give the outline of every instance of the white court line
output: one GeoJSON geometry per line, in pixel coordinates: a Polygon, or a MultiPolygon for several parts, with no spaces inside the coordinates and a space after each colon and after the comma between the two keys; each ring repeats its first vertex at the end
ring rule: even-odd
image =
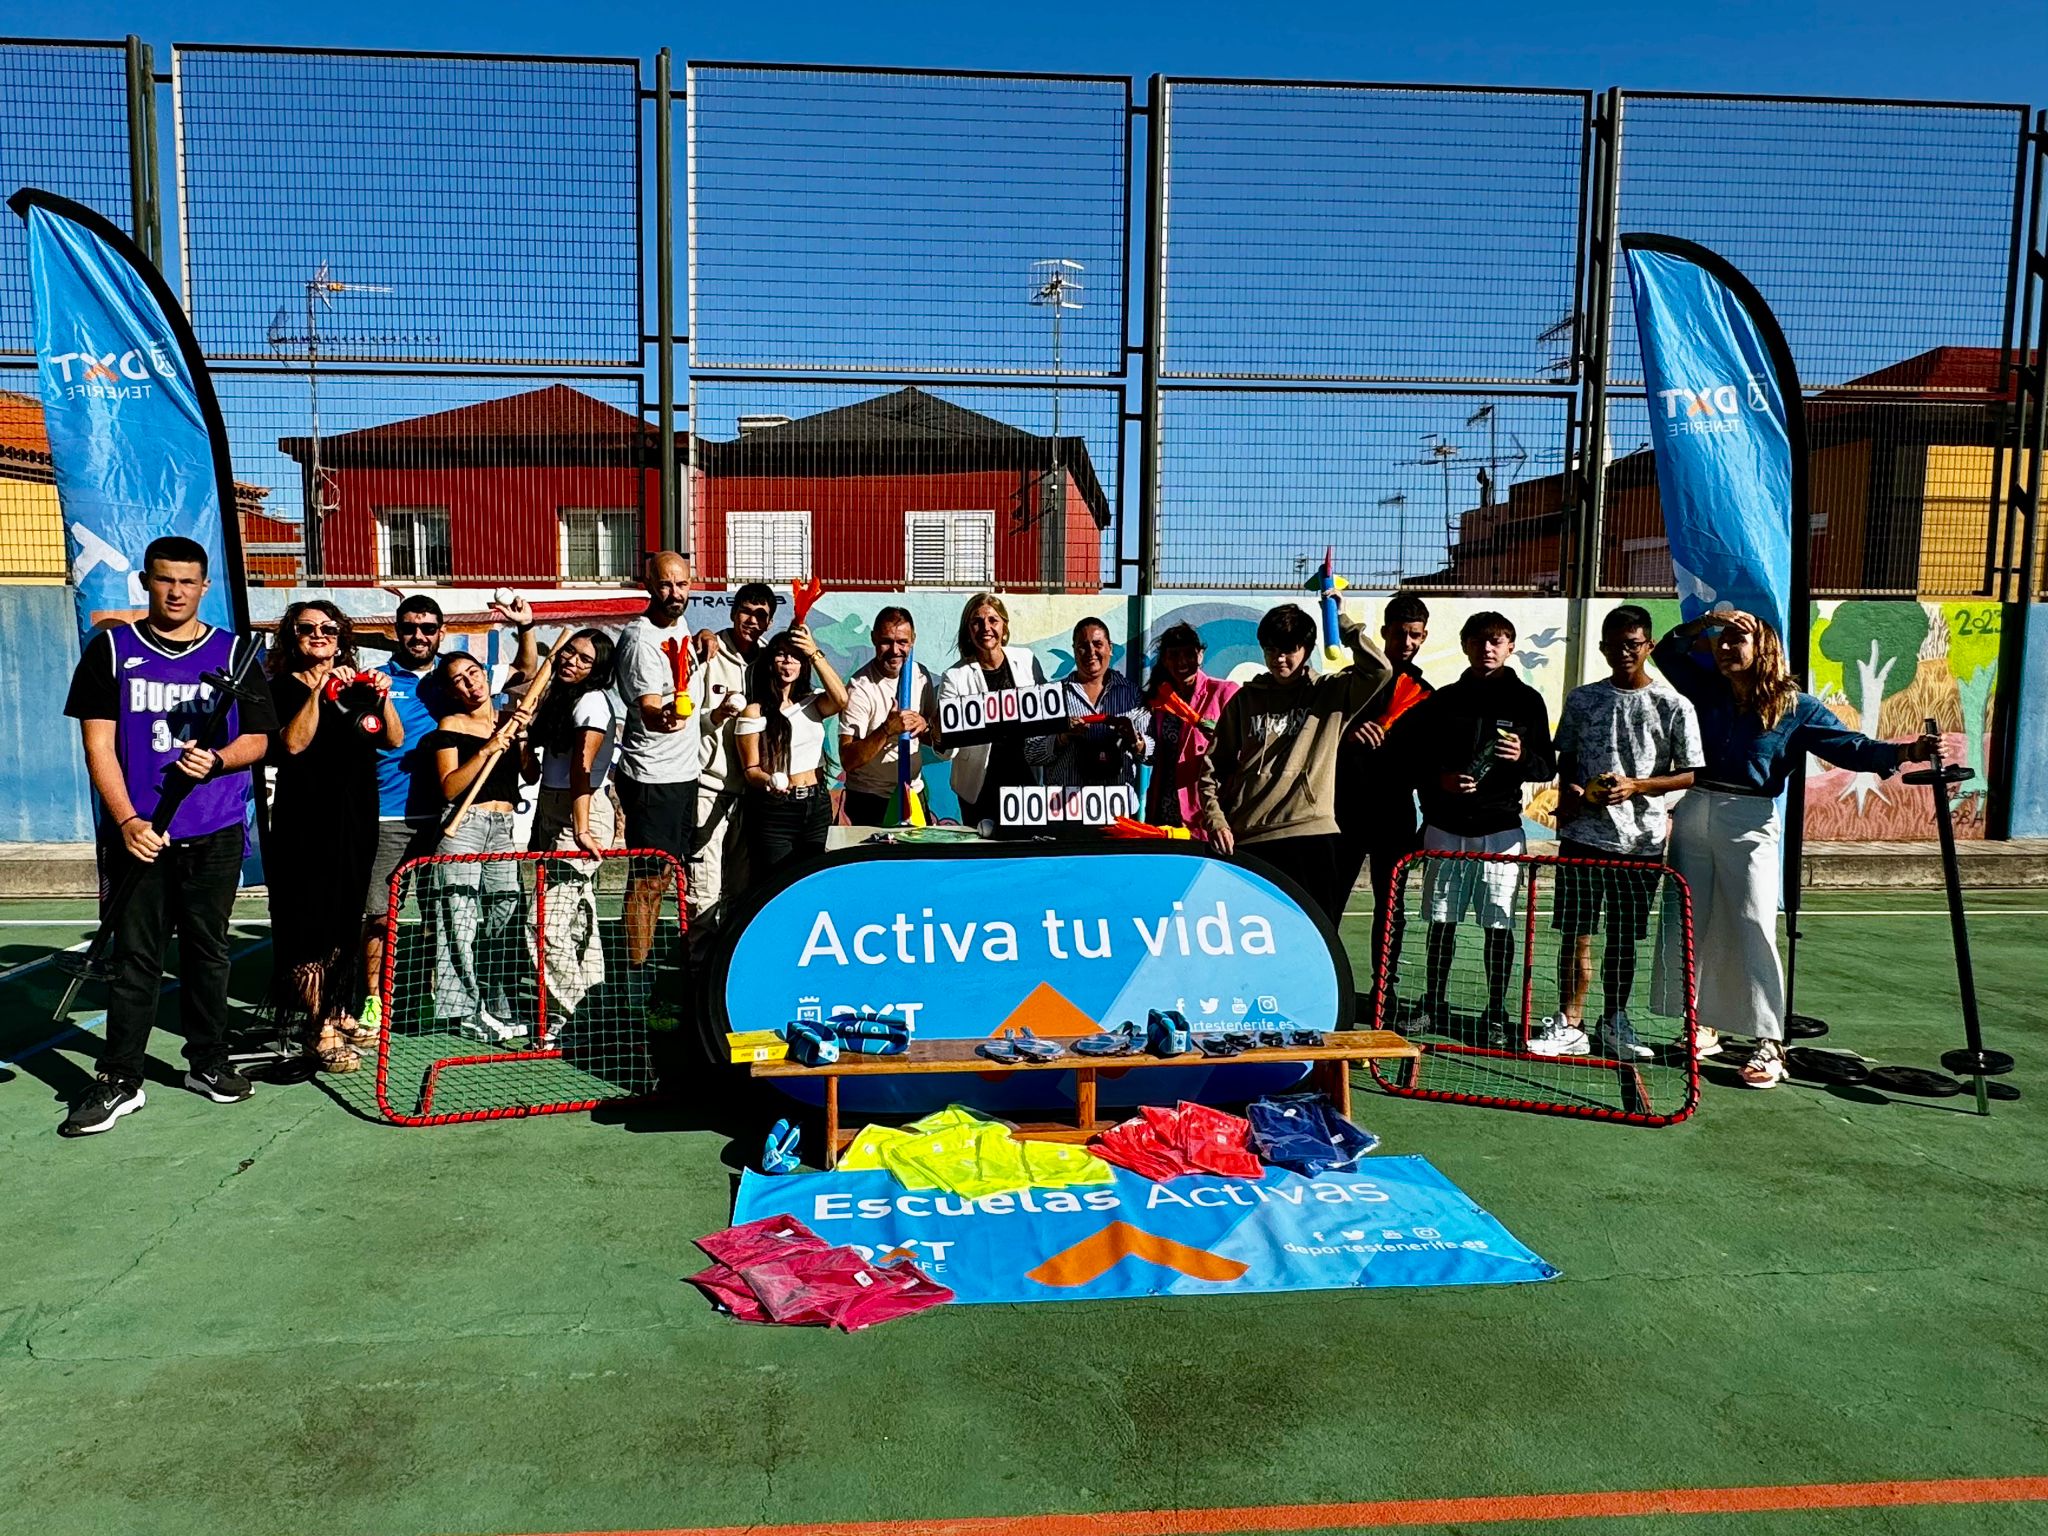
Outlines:
{"type": "MultiPolygon", "coordinates": [[[[1947,908],[1918,910],[1874,909],[1819,909],[1802,906],[1799,915],[1802,920],[1835,917],[1912,917],[1917,918],[1948,917],[1947,908]]],[[[2048,917],[2048,909],[1966,909],[1965,916],[1971,918],[2013,916],[2048,917]]],[[[1362,920],[1371,918],[1371,910],[1360,911],[1347,910],[1343,915],[1345,919],[1362,920]]],[[[1539,915],[1550,915],[1550,909],[1538,908],[1539,915]]]]}
{"type": "MultiPolygon", "coordinates": [[[[0,1069],[11,1068],[75,1035],[92,1031],[105,1022],[106,1014],[104,1010],[86,1017],[29,1047],[10,1059],[0,1060],[0,1069]]],[[[229,955],[230,965],[261,948],[268,947],[271,941],[264,938],[229,955]]],[[[181,982],[173,977],[158,996],[174,994],[180,989],[181,982]]]]}
{"type": "MultiPolygon", "coordinates": [[[[0,919],[0,928],[29,928],[33,929],[70,928],[88,929],[96,928],[99,920],[96,916],[88,915],[79,918],[27,919],[0,919]]],[[[270,918],[231,918],[230,927],[270,927],[270,918]]]]}
{"type": "Polygon", "coordinates": [[[64,954],[76,953],[89,947],[91,940],[89,938],[34,960],[23,963],[0,972],[0,982],[30,974],[53,964],[64,954]]]}

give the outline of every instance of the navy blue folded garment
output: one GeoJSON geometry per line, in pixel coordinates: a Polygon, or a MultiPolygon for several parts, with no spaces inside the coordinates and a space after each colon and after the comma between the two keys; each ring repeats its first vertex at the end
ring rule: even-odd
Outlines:
{"type": "Polygon", "coordinates": [[[827,1021],[826,1026],[837,1038],[842,1046],[858,1054],[895,1055],[905,1054],[911,1036],[907,1022],[870,1015],[838,1015],[827,1021]]]}
{"type": "Polygon", "coordinates": [[[1305,1093],[1264,1098],[1249,1105],[1246,1114],[1251,1126],[1251,1144],[1261,1160],[1311,1177],[1327,1171],[1348,1169],[1378,1144],[1378,1138],[1339,1115],[1320,1093],[1305,1093]]]}

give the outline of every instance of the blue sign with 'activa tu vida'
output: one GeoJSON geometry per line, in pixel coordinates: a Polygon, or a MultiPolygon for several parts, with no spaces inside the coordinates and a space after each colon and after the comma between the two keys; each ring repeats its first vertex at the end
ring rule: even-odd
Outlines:
{"type": "MultiPolygon", "coordinates": [[[[814,866],[761,902],[743,921],[718,988],[731,1029],[775,1028],[791,1020],[870,1011],[906,1022],[914,1039],[981,1039],[1018,1027],[1051,1037],[1072,1037],[1134,1021],[1142,1029],[1150,1009],[1179,1009],[1196,1029],[1253,1029],[1284,1024],[1326,1030],[1348,1023],[1352,979],[1332,933],[1271,875],[1197,849],[1084,845],[1038,850],[996,847],[862,849],[814,866]]],[[[1249,1097],[1300,1080],[1298,1066],[1196,1066],[1146,1078],[1144,1098],[1249,1097]]],[[[871,1113],[922,1109],[961,1095],[962,1080],[945,1074],[844,1080],[842,1107],[871,1113]]],[[[1072,1091],[1064,1073],[1059,1084],[967,1078],[975,1105],[996,1110],[1072,1091]]],[[[1123,1102],[1113,1061],[1104,1061],[1098,1092],[1105,1103],[1123,1102]]],[[[777,1079],[777,1086],[802,1094],[801,1080],[777,1079]]]]}

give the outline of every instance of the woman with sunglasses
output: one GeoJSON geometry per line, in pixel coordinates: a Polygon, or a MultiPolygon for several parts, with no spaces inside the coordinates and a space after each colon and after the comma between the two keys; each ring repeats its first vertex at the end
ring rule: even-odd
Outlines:
{"type": "MultiPolygon", "coordinates": [[[[594,886],[601,852],[620,845],[607,780],[617,743],[624,707],[612,687],[614,642],[604,631],[587,627],[562,640],[554,650],[553,682],[529,732],[527,776],[540,779],[539,800],[528,843],[529,850],[580,853],[588,857],[547,861],[546,947],[551,1017],[556,1005],[571,1014],[584,995],[604,981],[604,967],[594,886]]],[[[553,1030],[546,1046],[560,1043],[553,1030]]]]}
{"type": "MultiPolygon", "coordinates": [[[[1781,879],[1778,799],[1803,753],[1836,765],[1889,777],[1907,762],[1928,760],[1936,740],[1926,735],[1898,744],[1846,729],[1818,699],[1799,690],[1776,628],[1752,613],[1723,609],[1697,617],[1669,631],[1652,653],[1661,674],[1696,708],[1704,763],[1675,810],[1669,860],[1690,890],[1697,980],[1697,1054],[1720,1055],[1720,1033],[1737,1034],[1755,1041],[1738,1075],[1745,1088],[1772,1089],[1786,1078],[1784,977],[1776,938],[1781,879]]],[[[1666,994],[1684,974],[1680,963],[1660,968],[1666,994]]],[[[1664,996],[1662,1006],[1682,1015],[1683,997],[1664,996]]]]}
{"type": "Polygon", "coordinates": [[[323,599],[294,603],[285,613],[268,663],[271,697],[280,725],[268,755],[275,774],[265,872],[272,923],[275,1003],[282,1018],[307,1020],[316,1030],[313,1048],[323,1070],[342,1074],[360,1069],[359,1026],[353,1012],[361,979],[357,961],[363,897],[378,844],[376,756],[379,747],[403,745],[403,725],[390,701],[388,675],[359,668],[351,624],[337,606],[323,599]]]}
{"type": "Polygon", "coordinates": [[[833,813],[822,771],[827,720],[842,713],[847,702],[847,690],[806,626],[796,626],[772,638],[753,664],[747,691],[752,700],[734,728],[750,796],[744,819],[753,880],[765,880],[778,864],[823,852],[833,813]],[[823,691],[812,689],[813,667],[823,691]]]}
{"type": "MultiPolygon", "coordinates": [[[[438,1026],[483,1043],[497,1044],[526,1038],[536,999],[535,977],[525,932],[521,860],[479,860],[435,865],[436,967],[433,990],[438,1026]]],[[[444,653],[433,678],[436,707],[444,711],[425,745],[428,770],[436,775],[450,813],[466,799],[480,774],[483,780],[459,829],[443,835],[436,852],[442,856],[514,852],[514,820],[521,792],[525,753],[521,736],[502,722],[488,673],[468,652],[444,653]],[[487,768],[485,758],[493,748],[498,754],[487,768]]]]}

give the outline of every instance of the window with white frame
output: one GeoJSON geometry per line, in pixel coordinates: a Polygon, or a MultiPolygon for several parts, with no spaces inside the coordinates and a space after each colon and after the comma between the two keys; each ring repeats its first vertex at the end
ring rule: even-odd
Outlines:
{"type": "Polygon", "coordinates": [[[641,538],[640,512],[635,508],[562,508],[559,513],[558,571],[564,581],[600,581],[630,579],[636,574],[641,538]]]}
{"type": "Polygon", "coordinates": [[[380,576],[413,580],[452,580],[449,508],[443,507],[385,507],[377,509],[378,571],[380,576]]]}
{"type": "Polygon", "coordinates": [[[812,574],[811,515],[808,511],[736,511],[727,513],[727,578],[733,582],[754,581],[776,583],[800,580],[812,574]]]}
{"type": "Polygon", "coordinates": [[[906,585],[981,587],[994,584],[994,514],[989,511],[916,510],[905,513],[906,585]]]}

